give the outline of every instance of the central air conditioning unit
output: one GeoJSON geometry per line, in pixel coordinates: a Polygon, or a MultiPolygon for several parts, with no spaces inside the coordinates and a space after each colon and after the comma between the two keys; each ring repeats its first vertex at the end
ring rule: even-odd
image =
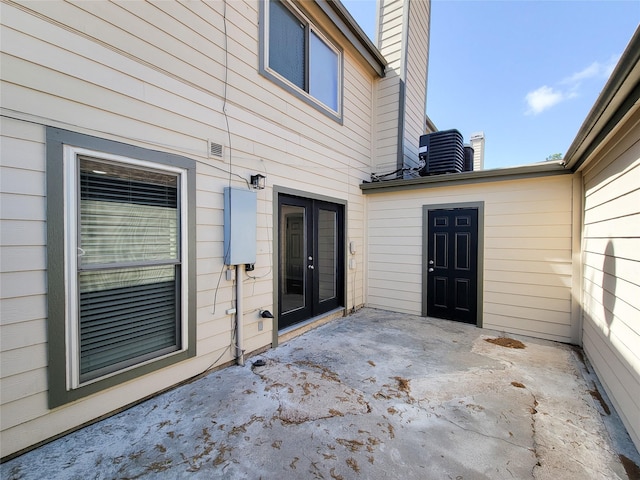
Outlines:
{"type": "Polygon", "coordinates": [[[462,134],[458,130],[452,129],[420,136],[419,153],[419,159],[425,163],[419,171],[420,176],[424,176],[447,173],[459,173],[464,171],[465,163],[465,154],[462,134]]]}

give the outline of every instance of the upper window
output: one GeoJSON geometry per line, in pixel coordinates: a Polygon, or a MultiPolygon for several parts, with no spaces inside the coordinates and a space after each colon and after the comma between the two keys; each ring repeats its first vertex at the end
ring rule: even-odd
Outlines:
{"type": "Polygon", "coordinates": [[[341,69],[342,56],[339,50],[314,26],[306,18],[303,14],[288,3],[281,0],[269,0],[266,18],[267,29],[263,33],[265,37],[262,61],[262,73],[283,86],[291,90],[313,106],[335,118],[340,120],[342,91],[341,82],[341,69]]]}
{"type": "MultiPolygon", "coordinates": [[[[49,300],[52,405],[56,405],[116,383],[146,372],[195,354],[192,331],[196,324],[190,321],[189,291],[194,288],[190,267],[189,210],[188,189],[196,187],[188,179],[194,173],[182,166],[130,157],[68,144],[61,144],[62,178],[55,173],[56,158],[49,163],[51,194],[49,198],[50,237],[49,300]],[[61,225],[55,222],[60,205],[64,205],[61,225]],[[61,265],[54,252],[59,248],[64,252],[61,265]],[[57,195],[62,195],[63,203],[54,202],[57,195]],[[61,228],[62,235],[56,236],[52,230],[61,228]],[[64,277],[57,275],[59,266],[63,269],[64,277]],[[55,338],[64,338],[64,342],[57,342],[55,338]]],[[[153,159],[155,152],[131,147],[133,154],[139,149],[153,159]]],[[[102,141],[125,149],[121,143],[102,141]]]]}

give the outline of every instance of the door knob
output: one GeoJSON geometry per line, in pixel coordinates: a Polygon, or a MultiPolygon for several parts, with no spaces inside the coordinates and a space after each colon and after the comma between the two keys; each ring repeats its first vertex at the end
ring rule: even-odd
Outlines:
{"type": "Polygon", "coordinates": [[[314,269],[314,265],[308,265],[308,269],[314,270],[312,269],[314,269]]]}
{"type": "Polygon", "coordinates": [[[434,261],[433,260],[429,260],[429,265],[433,265],[434,263],[434,261]]]}
{"type": "Polygon", "coordinates": [[[434,268],[430,268],[429,267],[428,272],[433,272],[434,270],[434,268]]]}

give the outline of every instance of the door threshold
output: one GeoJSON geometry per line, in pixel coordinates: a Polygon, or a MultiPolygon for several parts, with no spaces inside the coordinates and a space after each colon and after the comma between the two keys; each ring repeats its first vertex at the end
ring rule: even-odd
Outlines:
{"type": "Polygon", "coordinates": [[[339,307],[335,309],[304,321],[290,326],[278,331],[278,344],[283,343],[308,331],[331,321],[337,318],[344,316],[346,310],[345,307],[339,307]]]}

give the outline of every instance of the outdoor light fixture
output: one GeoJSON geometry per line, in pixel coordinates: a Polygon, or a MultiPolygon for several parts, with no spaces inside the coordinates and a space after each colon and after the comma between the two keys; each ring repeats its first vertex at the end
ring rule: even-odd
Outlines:
{"type": "Polygon", "coordinates": [[[251,185],[254,189],[259,190],[261,190],[265,188],[266,184],[266,178],[265,176],[260,174],[255,174],[257,175],[251,175],[251,185]]]}

